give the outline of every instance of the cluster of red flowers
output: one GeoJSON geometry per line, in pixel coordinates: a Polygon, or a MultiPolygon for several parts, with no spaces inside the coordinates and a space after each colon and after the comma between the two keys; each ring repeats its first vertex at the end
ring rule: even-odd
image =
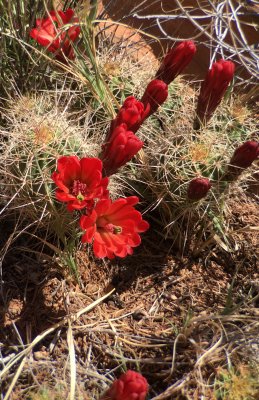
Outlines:
{"type": "MultiPolygon", "coordinates": [[[[150,82],[140,102],[136,103],[133,97],[128,98],[121,109],[119,114],[111,126],[111,130],[123,123],[127,125],[127,132],[134,132],[135,133],[145,119],[157,110],[158,106],[162,104],[166,99],[168,94],[168,86],[185,68],[192,60],[196,52],[196,47],[193,41],[188,40],[180,43],[169,51],[164,58],[155,76],[154,80],[150,82]]],[[[76,40],[80,33],[80,27],[72,9],[67,9],[67,12],[59,11],[51,11],[46,19],[36,19],[36,28],[32,29],[30,33],[31,37],[43,46],[47,47],[48,51],[55,54],[56,59],[64,62],[68,59],[74,59],[75,55],[71,44],[76,40]],[[65,30],[67,23],[73,24],[65,30]]],[[[194,125],[196,130],[207,123],[222,99],[234,75],[235,66],[232,62],[221,59],[213,64],[201,86],[196,112],[196,119],[194,125]]],[[[128,135],[124,134],[124,142],[128,135]]]]}
{"type": "MultiPolygon", "coordinates": [[[[98,257],[124,257],[128,254],[132,254],[134,248],[140,244],[140,233],[146,231],[149,225],[133,207],[138,203],[138,197],[132,197],[111,201],[107,188],[110,175],[115,173],[136,155],[143,146],[143,142],[137,137],[136,133],[144,121],[158,109],[166,100],[168,96],[168,86],[185,68],[191,61],[196,52],[196,47],[193,41],[184,41],[173,48],[167,53],[152,81],[147,86],[140,101],[132,95],[125,100],[117,115],[112,121],[100,154],[100,158],[84,158],[80,160],[75,156],[64,156],[58,159],[57,170],[51,177],[57,186],[56,197],[60,202],[66,202],[68,211],[79,210],[84,210],[85,214],[80,217],[80,226],[84,231],[82,242],[93,243],[94,254],[98,257]]],[[[80,27],[72,9],[65,11],[51,11],[46,19],[36,19],[36,28],[32,29],[30,34],[40,45],[44,46],[60,61],[66,63],[68,59],[73,60],[75,56],[73,44],[80,34],[80,27]]],[[[213,64],[201,86],[196,112],[195,129],[207,124],[223,97],[234,75],[234,65],[231,61],[219,60],[213,64]]],[[[230,162],[234,170],[248,168],[258,156],[258,142],[250,141],[240,146],[235,152],[230,162]]],[[[198,177],[190,181],[186,196],[192,201],[198,201],[206,196],[212,185],[208,178],[198,177]]]]}
{"type": "Polygon", "coordinates": [[[142,219],[142,214],[132,207],[137,204],[139,200],[136,196],[132,197],[118,199],[112,202],[109,197],[109,193],[107,189],[109,178],[102,176],[102,161],[97,158],[83,158],[80,160],[75,156],[64,156],[58,159],[57,167],[58,171],[52,174],[52,178],[58,188],[56,191],[56,197],[59,201],[67,203],[67,209],[71,212],[75,210],[84,210],[84,214],[80,219],[80,226],[85,232],[82,238],[82,242],[93,243],[94,254],[100,258],[107,257],[111,259],[116,256],[120,257],[124,257],[128,254],[132,254],[133,248],[139,245],[141,241],[139,233],[144,232],[149,228],[149,224],[142,219]]]}

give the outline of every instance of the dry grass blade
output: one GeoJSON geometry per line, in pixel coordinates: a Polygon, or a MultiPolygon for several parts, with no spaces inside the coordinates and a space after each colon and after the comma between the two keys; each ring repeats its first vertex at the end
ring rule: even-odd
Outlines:
{"type": "Polygon", "coordinates": [[[107,298],[114,292],[114,289],[111,291],[76,313],[70,316],[66,317],[61,321],[57,323],[50,328],[43,332],[34,339],[27,347],[27,348],[22,351],[15,356],[5,365],[3,369],[0,373],[0,378],[3,378],[17,362],[24,358],[28,356],[33,348],[45,338],[52,333],[57,329],[66,325],[70,322],[74,322],[81,316],[86,313],[90,311],[107,298]]]}
{"type": "Polygon", "coordinates": [[[176,383],[172,385],[168,388],[161,394],[152,398],[151,400],[162,400],[167,399],[176,393],[180,391],[184,387],[186,383],[186,379],[182,380],[180,380],[176,382],[176,383]]]}
{"type": "Polygon", "coordinates": [[[75,399],[76,385],[76,359],[74,341],[72,328],[71,323],[72,322],[68,321],[67,340],[69,353],[70,367],[70,400],[74,400],[75,399]]]}
{"type": "Polygon", "coordinates": [[[26,357],[24,357],[21,362],[19,366],[16,371],[11,383],[3,399],[4,400],[8,400],[17,382],[22,371],[26,361],[26,357]]]}

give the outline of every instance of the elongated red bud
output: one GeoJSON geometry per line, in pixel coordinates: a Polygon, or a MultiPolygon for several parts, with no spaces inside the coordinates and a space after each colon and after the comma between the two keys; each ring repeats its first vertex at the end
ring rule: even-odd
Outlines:
{"type": "Polygon", "coordinates": [[[106,141],[108,141],[112,133],[116,127],[122,124],[126,124],[127,128],[131,131],[135,133],[139,128],[149,113],[150,109],[150,105],[144,106],[142,102],[138,100],[133,96],[128,96],[125,100],[116,117],[111,123],[110,130],[107,136],[106,141]]]}
{"type": "Polygon", "coordinates": [[[108,142],[104,144],[102,153],[101,158],[103,161],[103,170],[105,171],[105,175],[109,176],[115,173],[118,169],[124,165],[134,157],[143,146],[143,142],[131,131],[127,130],[127,124],[121,124],[115,128],[110,137],[108,142]]]}
{"type": "Polygon", "coordinates": [[[241,168],[246,168],[250,167],[253,162],[259,157],[259,142],[255,141],[251,140],[253,141],[247,141],[238,147],[235,151],[229,163],[233,166],[241,168]]]}
{"type": "Polygon", "coordinates": [[[235,66],[233,62],[221,59],[213,64],[201,86],[196,112],[196,119],[194,125],[194,129],[199,129],[200,125],[205,125],[209,121],[217,107],[220,103],[228,87],[234,76],[235,66]]]}
{"type": "Polygon", "coordinates": [[[141,100],[144,106],[144,108],[148,107],[148,103],[150,107],[149,115],[148,113],[147,117],[148,116],[154,113],[158,108],[161,105],[165,102],[168,96],[168,85],[161,80],[157,79],[153,80],[149,83],[141,100]]]}
{"type": "Polygon", "coordinates": [[[169,51],[162,62],[160,67],[156,74],[155,78],[163,81],[167,84],[170,84],[185,68],[191,61],[193,57],[196,52],[196,47],[193,41],[184,41],[180,43],[169,51]]]}

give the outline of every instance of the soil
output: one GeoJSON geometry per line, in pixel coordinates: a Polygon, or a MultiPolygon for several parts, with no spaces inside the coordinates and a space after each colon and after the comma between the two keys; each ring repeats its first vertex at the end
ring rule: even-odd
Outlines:
{"type": "MultiPolygon", "coordinates": [[[[236,246],[236,253],[227,253],[216,245],[205,251],[195,260],[191,255],[179,256],[173,251],[169,252],[170,243],[164,242],[158,243],[158,239],[152,231],[144,238],[142,246],[133,255],[124,260],[109,262],[96,261],[83,249],[76,254],[79,281],[64,268],[59,260],[53,261],[52,257],[40,255],[36,257],[18,247],[12,249],[4,259],[1,290],[0,323],[0,339],[1,357],[6,362],[45,330],[80,310],[114,288],[114,293],[88,313],[84,314],[73,323],[73,334],[77,364],[77,399],[96,399],[111,379],[110,371],[114,370],[115,375],[120,374],[122,366],[133,369],[139,368],[151,385],[150,397],[156,396],[178,381],[186,380],[185,389],[178,391],[179,397],[160,397],[165,398],[200,398],[203,389],[196,384],[196,365],[200,357],[218,340],[221,331],[224,337],[222,344],[202,367],[200,379],[207,383],[219,366],[225,365],[227,347],[239,344],[239,348],[232,360],[240,359],[244,346],[246,357],[251,360],[254,356],[251,345],[239,342],[244,328],[249,336],[249,324],[245,326],[240,316],[252,321],[255,316],[258,299],[258,233],[253,228],[259,225],[259,212],[254,195],[247,194],[237,201],[234,197],[229,204],[231,211],[230,226],[236,232],[233,236],[236,246]],[[231,343],[232,335],[236,340],[231,343]]],[[[27,359],[11,399],[30,399],[33,391],[40,387],[46,386],[56,391],[58,381],[64,395],[69,394],[69,380],[67,330],[67,322],[40,341],[27,359]]],[[[15,371],[13,367],[2,383],[2,391],[5,392],[15,371]]],[[[207,391],[205,398],[213,398],[212,393],[207,391]]]]}

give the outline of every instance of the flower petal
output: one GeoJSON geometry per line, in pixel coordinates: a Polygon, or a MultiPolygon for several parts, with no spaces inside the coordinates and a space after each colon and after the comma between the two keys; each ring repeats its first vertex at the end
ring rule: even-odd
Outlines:
{"type": "Polygon", "coordinates": [[[77,156],[63,156],[58,159],[57,166],[57,168],[60,173],[65,185],[69,187],[72,183],[74,180],[78,180],[80,177],[81,170],[80,166],[80,162],[77,156]]]}
{"type": "Polygon", "coordinates": [[[107,256],[107,253],[106,246],[100,243],[95,239],[94,241],[93,248],[94,253],[96,257],[103,258],[107,256]]]}
{"type": "Polygon", "coordinates": [[[57,200],[62,201],[60,202],[65,202],[72,201],[76,198],[74,196],[61,190],[57,189],[56,192],[56,196],[57,200]]]}
{"type": "Polygon", "coordinates": [[[85,233],[82,237],[81,239],[82,243],[88,242],[86,243],[91,243],[94,237],[96,230],[96,225],[93,225],[91,226],[87,229],[85,233]]]}
{"type": "Polygon", "coordinates": [[[83,183],[87,183],[90,187],[91,184],[91,187],[99,185],[100,182],[102,178],[102,172],[101,174],[102,168],[102,162],[100,159],[96,158],[87,158],[85,157],[80,160],[81,172],[81,180],[83,183]]]}

